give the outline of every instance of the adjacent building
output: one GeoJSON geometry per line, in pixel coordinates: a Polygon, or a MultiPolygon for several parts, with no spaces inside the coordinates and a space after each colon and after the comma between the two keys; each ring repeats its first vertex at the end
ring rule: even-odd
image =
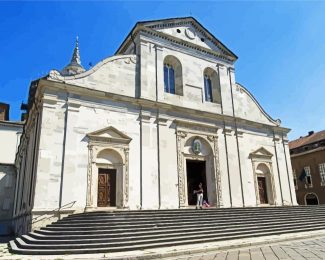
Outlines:
{"type": "Polygon", "coordinates": [[[23,129],[23,122],[9,121],[9,111],[10,107],[9,104],[0,103],[0,235],[12,233],[11,222],[13,213],[14,197],[16,179],[15,158],[19,143],[20,137],[22,133],[23,129]]]}
{"type": "Polygon", "coordinates": [[[237,56],[197,21],[190,17],[137,23],[112,57],[106,58],[87,71],[81,65],[78,41],[74,50],[71,62],[61,71],[53,70],[46,76],[32,82],[29,93],[27,121],[16,158],[17,174],[14,213],[16,233],[25,233],[28,228],[44,225],[51,216],[87,211],[123,209],[128,210],[163,209],[174,209],[194,206],[193,190],[202,182],[204,189],[204,198],[214,207],[236,207],[297,205],[292,175],[287,135],[289,129],[281,126],[281,121],[272,119],[247,89],[236,81],[234,68],[237,56]],[[45,214],[47,221],[41,221],[45,214]]]}
{"type": "Polygon", "coordinates": [[[307,136],[301,137],[289,143],[292,166],[293,171],[294,181],[298,204],[303,205],[312,205],[325,204],[325,130],[315,133],[311,130],[307,136]]]}

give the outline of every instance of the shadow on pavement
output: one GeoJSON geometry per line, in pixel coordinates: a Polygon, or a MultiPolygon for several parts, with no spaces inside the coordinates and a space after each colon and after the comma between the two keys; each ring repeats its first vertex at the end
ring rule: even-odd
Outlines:
{"type": "Polygon", "coordinates": [[[14,237],[12,236],[0,236],[0,243],[8,243],[9,241],[14,239],[14,237]]]}

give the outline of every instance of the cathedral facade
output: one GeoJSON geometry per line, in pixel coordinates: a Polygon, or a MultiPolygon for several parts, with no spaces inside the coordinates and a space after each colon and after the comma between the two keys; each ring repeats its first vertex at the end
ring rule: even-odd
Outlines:
{"type": "Polygon", "coordinates": [[[236,82],[234,67],[237,57],[193,17],[138,22],[113,56],[105,59],[87,71],[81,66],[78,42],[70,64],[61,71],[53,70],[45,77],[32,82],[28,99],[29,112],[16,159],[17,179],[15,195],[14,216],[17,233],[23,233],[26,229],[46,224],[44,216],[51,218],[61,214],[97,210],[123,210],[172,209],[191,207],[196,203],[193,193],[199,183],[203,183],[204,199],[213,207],[242,207],[296,205],[296,200],[287,137],[289,129],[281,126],[281,122],[270,117],[246,88],[236,82]]]}

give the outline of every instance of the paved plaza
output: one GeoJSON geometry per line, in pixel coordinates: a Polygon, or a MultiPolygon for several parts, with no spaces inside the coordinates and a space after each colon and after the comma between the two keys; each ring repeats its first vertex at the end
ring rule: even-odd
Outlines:
{"type": "Polygon", "coordinates": [[[307,259],[325,259],[325,237],[322,238],[306,240],[293,241],[284,243],[254,247],[237,249],[222,251],[212,252],[203,254],[199,254],[184,256],[179,256],[171,258],[167,258],[165,259],[192,260],[250,260],[267,260],[290,259],[298,260],[307,259]]]}
{"type": "Polygon", "coordinates": [[[290,259],[298,260],[309,259],[307,260],[325,259],[325,235],[320,237],[309,239],[292,240],[285,242],[264,244],[258,246],[242,247],[225,250],[219,250],[202,253],[190,254],[164,258],[162,253],[159,257],[151,257],[148,255],[140,255],[136,256],[133,254],[124,253],[114,254],[103,254],[81,255],[70,255],[38,256],[32,256],[14,255],[8,252],[7,243],[0,243],[0,259],[13,260],[45,260],[49,259],[53,260],[78,259],[151,259],[182,260],[263,260],[261,259],[267,260],[290,259]]]}

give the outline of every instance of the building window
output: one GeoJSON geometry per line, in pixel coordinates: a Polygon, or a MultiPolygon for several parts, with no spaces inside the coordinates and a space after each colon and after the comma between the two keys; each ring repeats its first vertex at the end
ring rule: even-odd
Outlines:
{"type": "Polygon", "coordinates": [[[204,71],[203,75],[204,77],[204,87],[205,101],[207,102],[211,102],[220,104],[221,102],[221,92],[220,88],[219,77],[217,73],[214,69],[210,68],[206,68],[204,71]]]}
{"type": "Polygon", "coordinates": [[[175,94],[175,78],[174,69],[171,65],[167,64],[164,64],[164,86],[165,92],[173,94],[175,94]]]}
{"type": "Polygon", "coordinates": [[[297,178],[295,170],[293,170],[293,178],[295,189],[298,190],[297,178]]]}
{"type": "Polygon", "coordinates": [[[182,66],[180,62],[176,57],[169,55],[165,57],[164,62],[164,89],[165,93],[167,93],[179,95],[183,95],[183,89],[182,70],[182,66]]]}
{"type": "Polygon", "coordinates": [[[321,181],[321,186],[325,186],[325,163],[321,163],[320,165],[319,163],[319,170],[321,181]]]}
{"type": "Polygon", "coordinates": [[[204,81],[205,97],[205,101],[209,102],[213,102],[212,95],[212,86],[211,79],[208,75],[204,75],[204,81]]]}
{"type": "Polygon", "coordinates": [[[311,167],[307,166],[303,168],[305,169],[304,170],[306,174],[306,178],[305,179],[306,183],[306,187],[310,187],[310,189],[313,185],[312,184],[312,180],[310,168],[311,167]]]}

